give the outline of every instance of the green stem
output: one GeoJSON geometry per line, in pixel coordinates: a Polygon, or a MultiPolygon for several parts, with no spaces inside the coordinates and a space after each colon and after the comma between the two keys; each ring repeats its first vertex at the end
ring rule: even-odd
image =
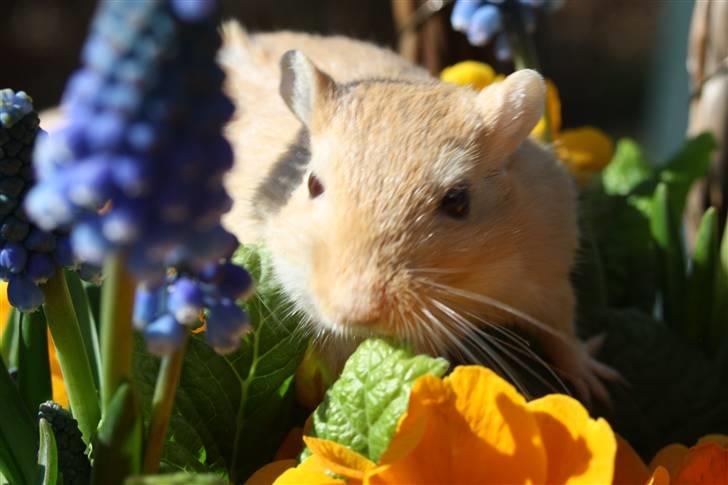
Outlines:
{"type": "Polygon", "coordinates": [[[18,364],[19,341],[20,335],[20,326],[21,312],[15,308],[11,307],[8,317],[7,323],[0,342],[0,354],[9,368],[17,368],[18,364]]]}
{"type": "Polygon", "coordinates": [[[181,373],[187,341],[187,335],[183,344],[179,350],[170,355],[163,358],[156,383],[152,403],[152,411],[147,438],[145,445],[145,452],[143,470],[145,474],[153,474],[158,473],[164,443],[175,396],[181,373]]]}
{"type": "Polygon", "coordinates": [[[64,380],[72,412],[77,421],[85,442],[88,443],[96,429],[100,418],[97,389],[94,384],[91,368],[75,311],[71,301],[69,291],[62,271],[59,271],[42,286],[45,296],[45,302],[44,306],[48,325],[53,339],[64,380]]]}
{"type": "MultiPolygon", "coordinates": [[[[502,9],[505,28],[513,55],[514,63],[517,70],[524,69],[534,69],[540,72],[540,67],[534,43],[526,28],[522,8],[518,2],[507,3],[502,9]]],[[[548,107],[548,96],[546,96],[544,111],[543,115],[545,124],[544,137],[543,141],[547,143],[551,143],[555,135],[552,130],[552,122],[548,107]]]]}
{"type": "Polygon", "coordinates": [[[48,345],[46,320],[42,310],[24,314],[21,319],[20,346],[18,360],[18,388],[32,413],[36,412],[40,404],[52,398],[50,367],[48,355],[48,345]]]}
{"type": "Polygon", "coordinates": [[[119,254],[115,254],[107,260],[105,268],[105,278],[102,290],[100,339],[101,343],[102,369],[101,387],[102,407],[105,412],[118,387],[125,381],[131,381],[131,370],[133,339],[133,330],[131,325],[135,284],[126,271],[123,256],[119,254]]]}
{"type": "Polygon", "coordinates": [[[100,354],[98,333],[95,320],[86,291],[80,278],[77,273],[70,271],[64,271],[67,283],[77,315],[79,320],[81,332],[83,337],[91,364],[94,380],[97,386],[100,387],[100,365],[101,359],[100,354]]]}

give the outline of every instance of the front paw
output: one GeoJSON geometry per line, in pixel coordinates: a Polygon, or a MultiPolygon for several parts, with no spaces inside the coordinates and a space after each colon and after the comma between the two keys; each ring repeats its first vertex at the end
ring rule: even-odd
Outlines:
{"type": "Polygon", "coordinates": [[[604,383],[609,382],[625,385],[629,385],[618,371],[596,359],[597,354],[604,340],[604,334],[590,338],[584,342],[574,339],[563,342],[558,351],[552,357],[559,373],[573,385],[578,398],[589,406],[598,403],[612,410],[612,403],[609,392],[604,383]]]}

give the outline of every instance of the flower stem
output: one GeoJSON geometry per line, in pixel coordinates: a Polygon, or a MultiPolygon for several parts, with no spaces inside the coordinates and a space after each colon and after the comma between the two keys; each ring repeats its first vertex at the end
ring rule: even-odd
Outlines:
{"type": "Polygon", "coordinates": [[[100,417],[100,413],[97,390],[93,379],[93,375],[76,314],[70,298],[70,294],[62,271],[58,271],[42,286],[45,296],[45,311],[48,326],[52,335],[68,396],[72,412],[77,421],[84,440],[87,444],[96,430],[100,417]]]}
{"type": "MultiPolygon", "coordinates": [[[[535,47],[531,35],[528,33],[524,19],[522,7],[518,2],[506,2],[502,9],[505,28],[513,55],[514,63],[517,70],[524,69],[534,69],[540,72],[540,67],[535,47]]],[[[553,140],[552,124],[550,116],[547,95],[543,115],[545,126],[543,141],[550,144],[553,140]]]]}
{"type": "Polygon", "coordinates": [[[180,349],[162,359],[155,387],[152,403],[152,411],[147,438],[145,445],[145,452],[143,470],[144,474],[153,474],[158,472],[163,447],[175,396],[181,373],[188,336],[188,333],[180,349]]]}
{"type": "Polygon", "coordinates": [[[101,326],[100,331],[102,366],[101,387],[102,407],[105,412],[118,387],[122,382],[131,380],[131,369],[133,340],[132,317],[134,294],[134,283],[126,270],[123,255],[115,254],[108,259],[104,269],[105,278],[102,290],[101,313],[101,326]]]}

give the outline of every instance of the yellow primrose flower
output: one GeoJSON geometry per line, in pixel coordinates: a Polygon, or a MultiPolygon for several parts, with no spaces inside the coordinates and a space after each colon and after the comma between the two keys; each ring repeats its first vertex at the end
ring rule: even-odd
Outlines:
{"type": "MultiPolygon", "coordinates": [[[[614,150],[614,144],[610,137],[597,128],[589,127],[561,130],[561,104],[558,91],[553,82],[546,79],[546,111],[548,115],[548,129],[547,127],[546,116],[542,117],[532,131],[531,136],[540,140],[552,142],[558,159],[561,160],[580,184],[588,182],[592,175],[602,170],[611,160],[614,150]]],[[[440,76],[441,80],[460,85],[469,85],[479,90],[504,78],[496,74],[488,64],[472,61],[465,61],[444,69],[440,76]]]]}
{"type": "MultiPolygon", "coordinates": [[[[69,404],[65,386],[62,376],[59,363],[56,356],[55,347],[53,343],[52,338],[49,331],[48,336],[48,347],[52,385],[52,399],[67,409],[69,404]]],[[[5,329],[10,313],[11,308],[7,296],[7,282],[0,282],[0,335],[2,335],[5,329]]]]}
{"type": "Polygon", "coordinates": [[[489,85],[496,81],[497,76],[493,68],[487,64],[475,61],[463,61],[446,68],[440,73],[440,79],[445,82],[463,86],[470,86],[479,91],[489,85]]]}
{"type": "Polygon", "coordinates": [[[326,392],[336,379],[336,375],[318,353],[313,345],[309,345],[302,361],[296,371],[294,382],[296,399],[298,403],[307,409],[312,410],[316,408],[324,398],[326,392]]]}
{"type": "MultiPolygon", "coordinates": [[[[408,409],[400,419],[392,441],[377,464],[339,444],[311,437],[303,437],[312,455],[295,468],[289,468],[274,481],[275,485],[294,484],[341,484],[464,483],[497,484],[508,483],[541,484],[612,483],[617,445],[613,431],[603,419],[593,420],[579,402],[565,395],[551,395],[527,403],[514,387],[487,368],[476,366],[461,366],[443,380],[429,374],[419,378],[412,387],[408,409]]],[[[279,461],[260,469],[252,479],[270,478],[283,467],[279,461]]],[[[262,480],[250,483],[270,483],[262,480]]]]}
{"type": "Polygon", "coordinates": [[[668,445],[657,453],[649,465],[652,475],[647,483],[651,485],[728,484],[728,435],[709,435],[700,439],[697,444],[690,448],[680,444],[668,445]]]}

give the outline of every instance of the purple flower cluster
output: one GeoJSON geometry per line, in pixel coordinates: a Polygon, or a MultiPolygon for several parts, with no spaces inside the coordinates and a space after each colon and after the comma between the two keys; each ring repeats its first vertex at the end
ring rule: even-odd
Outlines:
{"type": "Polygon", "coordinates": [[[512,54],[507,38],[504,32],[502,9],[512,7],[521,8],[527,28],[531,30],[535,28],[536,14],[538,9],[553,11],[561,7],[564,0],[456,0],[451,16],[451,25],[457,31],[465,33],[470,43],[477,46],[483,46],[495,39],[495,51],[498,58],[505,61],[510,58],[512,54]]]}
{"type": "MultiPolygon", "coordinates": [[[[32,148],[37,136],[43,133],[39,126],[39,118],[33,108],[32,99],[25,93],[5,89],[0,91],[0,278],[8,282],[8,297],[11,304],[22,311],[33,311],[44,302],[43,294],[38,285],[47,281],[61,267],[76,267],[77,263],[72,255],[67,234],[58,231],[52,232],[38,228],[28,220],[22,203],[34,179],[31,161],[32,148]]],[[[89,267],[83,270],[89,274],[89,267]]]]}
{"type": "MultiPolygon", "coordinates": [[[[74,253],[84,261],[99,264],[112,254],[124,255],[130,272],[146,288],[165,289],[171,295],[180,293],[180,281],[168,282],[169,269],[184,268],[184,273],[209,286],[200,274],[230,257],[239,244],[236,238],[221,226],[220,218],[233,204],[221,181],[232,165],[234,155],[221,131],[235,109],[222,90],[224,74],[215,61],[220,41],[216,0],[162,0],[131,2],[102,0],[82,54],[83,66],[69,81],[62,103],[69,122],[38,145],[34,162],[40,182],[28,195],[26,207],[30,217],[46,230],[68,226],[74,253]]],[[[148,336],[159,335],[160,320],[145,319],[151,328],[143,330],[148,336]]],[[[179,328],[168,325],[163,333],[174,343],[179,328]]],[[[232,321],[230,336],[239,333],[241,316],[237,315],[232,321]]],[[[212,311],[220,297],[203,301],[212,311]]],[[[208,332],[219,332],[211,322],[208,332]]],[[[165,309],[155,312],[154,317],[164,314],[165,309]]]]}
{"type": "Polygon", "coordinates": [[[249,330],[248,316],[234,301],[247,298],[253,290],[253,283],[249,273],[240,267],[228,262],[209,265],[202,271],[195,275],[176,272],[171,273],[164,284],[153,286],[142,285],[137,289],[134,316],[134,325],[144,333],[149,350],[158,355],[163,355],[179,347],[184,338],[184,326],[194,327],[199,325],[204,311],[204,320],[207,325],[206,337],[211,346],[219,353],[228,353],[238,348],[241,336],[249,330]]]}

